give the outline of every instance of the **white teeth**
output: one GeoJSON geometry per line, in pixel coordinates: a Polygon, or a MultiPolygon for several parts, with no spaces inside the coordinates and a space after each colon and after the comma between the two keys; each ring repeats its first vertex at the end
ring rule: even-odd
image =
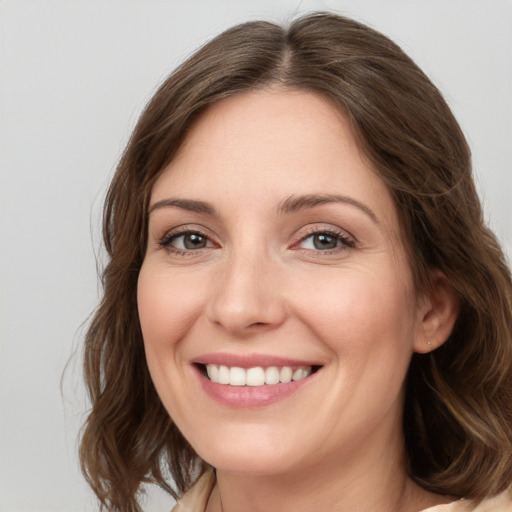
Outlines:
{"type": "Polygon", "coordinates": [[[229,384],[233,386],[245,386],[246,384],[246,372],[243,368],[235,367],[231,367],[229,373],[230,380],[229,384]]]}
{"type": "Polygon", "coordinates": [[[292,380],[295,381],[300,380],[306,377],[311,373],[311,369],[307,369],[303,367],[299,368],[297,368],[293,373],[292,380]]]}
{"type": "Polygon", "coordinates": [[[246,369],[238,367],[229,367],[222,365],[206,364],[206,370],[208,377],[212,382],[226,385],[237,386],[252,386],[275,385],[279,383],[287,383],[308,377],[312,372],[312,366],[297,367],[293,368],[289,366],[279,367],[273,366],[265,368],[261,367],[254,367],[246,369]]]}
{"type": "Polygon", "coordinates": [[[246,386],[261,386],[265,384],[265,370],[261,367],[255,367],[253,368],[249,368],[246,372],[246,386]]]}
{"type": "Polygon", "coordinates": [[[288,367],[283,367],[280,372],[280,382],[285,383],[291,382],[293,374],[293,372],[292,368],[288,367]]]}
{"type": "Polygon", "coordinates": [[[278,368],[276,367],[268,367],[265,371],[265,384],[269,385],[273,385],[279,383],[280,372],[278,368]]]}
{"type": "Polygon", "coordinates": [[[215,382],[218,382],[219,378],[219,370],[218,366],[214,365],[208,365],[207,368],[207,372],[209,379],[215,382]]]}
{"type": "Polygon", "coordinates": [[[223,384],[229,384],[230,382],[230,372],[228,367],[224,366],[220,366],[219,368],[218,379],[218,383],[223,384]]]}

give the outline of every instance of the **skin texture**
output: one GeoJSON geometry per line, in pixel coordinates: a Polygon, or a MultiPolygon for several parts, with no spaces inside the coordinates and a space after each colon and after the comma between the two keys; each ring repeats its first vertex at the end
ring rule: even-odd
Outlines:
{"type": "Polygon", "coordinates": [[[217,469],[217,484],[207,510],[231,512],[342,510],[416,511],[447,500],[418,488],[406,476],[401,424],[404,379],[412,353],[432,350],[448,337],[457,313],[453,295],[441,275],[435,275],[432,297],[416,297],[391,194],[358,150],[347,119],[329,101],[309,92],[272,89],[249,92],[212,105],[197,121],[178,155],[157,180],[152,191],[150,212],[148,245],[138,284],[138,305],[149,370],[165,408],[199,455],[217,469]],[[296,393],[265,407],[232,407],[220,404],[204,392],[194,363],[202,354],[275,355],[322,365],[296,393]],[[285,212],[280,207],[292,198],[310,194],[343,196],[344,202],[329,202],[285,212]],[[203,201],[215,209],[215,214],[161,204],[168,199],[203,201]],[[315,248],[313,233],[328,233],[345,238],[329,250],[315,248]],[[203,234],[204,248],[185,249],[187,229],[203,234]]]}

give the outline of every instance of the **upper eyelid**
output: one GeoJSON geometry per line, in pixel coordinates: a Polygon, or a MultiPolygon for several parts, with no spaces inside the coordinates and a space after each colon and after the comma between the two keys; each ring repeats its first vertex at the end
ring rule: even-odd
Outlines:
{"type": "Polygon", "coordinates": [[[162,239],[168,237],[176,236],[189,233],[195,233],[200,234],[210,239],[214,238],[210,230],[204,227],[193,224],[183,224],[181,225],[165,229],[161,231],[161,235],[155,238],[162,239]]]}
{"type": "Polygon", "coordinates": [[[313,223],[305,226],[297,231],[297,235],[299,239],[304,239],[304,237],[318,233],[324,233],[322,232],[331,233],[340,236],[342,235],[353,240],[354,242],[358,242],[358,239],[352,233],[347,230],[335,225],[324,223],[313,223]]]}
{"type": "Polygon", "coordinates": [[[161,239],[162,242],[162,240],[171,239],[176,239],[185,236],[189,234],[193,234],[201,236],[211,241],[211,237],[201,231],[197,230],[188,229],[186,230],[166,233],[161,239]]]}

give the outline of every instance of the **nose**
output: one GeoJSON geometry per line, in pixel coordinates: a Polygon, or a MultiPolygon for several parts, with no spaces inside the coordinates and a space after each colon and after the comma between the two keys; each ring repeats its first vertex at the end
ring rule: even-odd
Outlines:
{"type": "Polygon", "coordinates": [[[210,321],[234,337],[243,338],[279,327],[285,320],[287,312],[282,281],[277,263],[273,262],[262,250],[262,253],[240,254],[235,254],[224,262],[215,277],[213,290],[207,309],[207,313],[210,321]]]}

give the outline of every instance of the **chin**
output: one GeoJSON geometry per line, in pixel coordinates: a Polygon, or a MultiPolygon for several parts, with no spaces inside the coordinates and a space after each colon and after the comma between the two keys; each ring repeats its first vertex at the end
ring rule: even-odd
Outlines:
{"type": "Polygon", "coordinates": [[[290,472],[292,466],[289,459],[285,460],[270,454],[267,456],[257,452],[249,453],[232,453],[228,452],[207,454],[208,458],[203,459],[219,471],[233,474],[257,476],[268,476],[290,472]]]}
{"type": "Polygon", "coordinates": [[[270,439],[260,432],[256,432],[252,429],[245,429],[237,434],[231,432],[226,435],[215,436],[211,433],[199,442],[193,442],[193,446],[200,457],[218,470],[236,474],[247,474],[259,476],[287,473],[299,464],[297,449],[298,444],[286,443],[281,439],[274,437],[270,439]]]}

